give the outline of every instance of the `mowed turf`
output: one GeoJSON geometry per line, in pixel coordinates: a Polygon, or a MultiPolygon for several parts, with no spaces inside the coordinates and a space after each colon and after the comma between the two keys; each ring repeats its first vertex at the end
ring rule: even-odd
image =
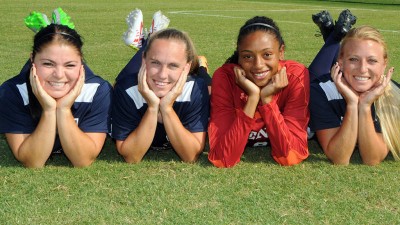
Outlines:
{"type": "MultiPolygon", "coordinates": [[[[271,159],[269,148],[250,148],[246,150],[241,163],[231,169],[219,169],[212,166],[207,159],[208,146],[196,164],[182,164],[174,152],[151,152],[146,155],[142,163],[133,165],[125,163],[117,153],[113,143],[108,139],[98,159],[92,166],[82,169],[73,168],[64,156],[53,156],[43,169],[25,169],[14,159],[4,137],[0,135],[0,224],[239,224],[400,224],[399,164],[390,156],[377,167],[363,166],[357,152],[353,155],[350,166],[334,166],[326,158],[315,140],[309,141],[310,157],[300,165],[282,168],[271,159]]],[[[248,19],[256,15],[265,15],[273,18],[279,25],[286,43],[285,57],[309,65],[323,43],[322,37],[314,37],[318,29],[311,20],[311,15],[327,8],[335,19],[343,9],[348,8],[358,17],[356,26],[367,24],[379,28],[388,42],[390,65],[396,67],[394,79],[399,81],[400,57],[400,1],[364,1],[367,3],[348,3],[337,1],[209,1],[182,0],[172,1],[151,0],[129,1],[64,1],[60,3],[45,1],[0,0],[0,83],[17,74],[29,57],[34,33],[24,26],[23,18],[34,10],[50,15],[53,9],[60,6],[72,17],[78,31],[84,38],[84,48],[85,60],[92,70],[112,83],[119,72],[133,55],[132,50],[123,44],[121,37],[126,28],[125,16],[136,7],[143,10],[145,27],[150,27],[152,14],[159,9],[172,20],[169,26],[187,31],[196,45],[198,53],[207,56],[211,73],[221,65],[234,51],[239,28],[248,19]]]]}

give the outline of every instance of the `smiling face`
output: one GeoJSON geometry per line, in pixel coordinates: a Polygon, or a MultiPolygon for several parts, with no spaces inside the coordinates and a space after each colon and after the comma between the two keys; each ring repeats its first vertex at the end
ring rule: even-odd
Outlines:
{"type": "Polygon", "coordinates": [[[60,44],[56,42],[52,42],[43,48],[40,52],[36,53],[33,62],[36,67],[36,72],[42,87],[49,95],[55,99],[61,98],[67,94],[74,87],[79,76],[81,65],[82,67],[82,60],[80,55],[76,48],[70,45],[64,44],[60,44]]]}
{"type": "Polygon", "coordinates": [[[243,38],[241,42],[238,46],[238,52],[239,56],[238,63],[246,73],[246,77],[254,83],[259,87],[263,87],[270,81],[271,77],[277,73],[279,65],[279,61],[283,59],[284,53],[284,48],[282,44],[281,48],[278,41],[274,35],[268,32],[262,31],[256,31],[249,34],[243,38]]]}
{"type": "Polygon", "coordinates": [[[384,47],[379,43],[375,41],[353,38],[346,42],[345,46],[343,46],[341,55],[338,61],[344,75],[343,75],[346,80],[353,89],[358,92],[361,93],[365,92],[369,90],[373,87],[380,81],[381,77],[384,73],[387,63],[387,61],[384,56],[384,47]]]}
{"type": "Polygon", "coordinates": [[[184,70],[188,70],[190,68],[190,64],[187,62],[186,45],[181,41],[173,39],[157,39],[153,41],[153,42],[144,59],[146,64],[147,76],[147,82],[151,90],[155,93],[157,97],[161,98],[165,96],[175,85],[184,70]]]}

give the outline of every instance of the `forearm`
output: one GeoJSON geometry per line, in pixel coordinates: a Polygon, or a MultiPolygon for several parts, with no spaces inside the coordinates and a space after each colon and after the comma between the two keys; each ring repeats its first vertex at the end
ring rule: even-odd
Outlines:
{"type": "Polygon", "coordinates": [[[192,133],[183,126],[179,118],[173,109],[169,107],[169,109],[161,111],[162,116],[165,129],[170,142],[172,146],[181,159],[185,162],[192,162],[196,161],[201,152],[203,151],[205,143],[205,132],[201,135],[192,133]]]}
{"type": "Polygon", "coordinates": [[[210,122],[209,131],[209,135],[210,149],[208,158],[215,166],[220,167],[231,167],[235,165],[239,162],[242,155],[245,149],[248,139],[249,134],[251,130],[251,127],[254,121],[251,117],[247,117],[240,109],[236,109],[238,110],[232,112],[228,112],[229,114],[233,114],[234,118],[227,120],[225,119],[233,116],[231,115],[221,115],[212,117],[210,122]]]}
{"type": "Polygon", "coordinates": [[[117,141],[117,149],[119,153],[123,156],[126,162],[131,163],[136,163],[140,162],[150,147],[155,135],[157,124],[157,119],[158,109],[152,109],[148,108],[140,122],[139,126],[133,131],[132,131],[124,141],[117,141]]]}
{"type": "MultiPolygon", "coordinates": [[[[54,144],[56,133],[56,115],[55,111],[43,111],[39,122],[36,128],[33,133],[26,137],[18,147],[15,147],[16,151],[13,150],[15,157],[22,163],[27,167],[31,167],[34,168],[39,167],[43,167],[52,152],[54,144]]],[[[14,146],[11,147],[14,148],[14,146]]]]}
{"type": "Polygon", "coordinates": [[[347,165],[353,152],[354,152],[355,146],[357,142],[358,124],[358,112],[357,106],[351,106],[347,105],[346,112],[343,119],[342,123],[338,130],[333,136],[330,140],[326,148],[324,148],[325,153],[330,160],[335,164],[347,165]]]}
{"type": "Polygon", "coordinates": [[[388,149],[383,139],[382,135],[378,134],[375,130],[371,114],[371,108],[367,106],[359,109],[358,146],[360,153],[362,159],[365,164],[370,165],[375,165],[380,163],[386,157],[388,153],[388,149]]]}
{"type": "Polygon", "coordinates": [[[306,107],[301,115],[292,115],[284,117],[280,111],[278,105],[273,102],[259,107],[261,116],[262,116],[265,124],[267,133],[271,143],[272,153],[273,158],[280,164],[287,166],[294,165],[299,163],[308,157],[308,151],[306,127],[308,120],[308,116],[306,107]],[[301,118],[296,118],[296,116],[303,117],[301,118]]]}
{"type": "Polygon", "coordinates": [[[100,152],[102,146],[85,133],[80,129],[75,121],[70,109],[57,109],[57,127],[58,133],[63,150],[65,154],[71,162],[75,167],[82,167],[89,166],[96,158],[100,152]]]}

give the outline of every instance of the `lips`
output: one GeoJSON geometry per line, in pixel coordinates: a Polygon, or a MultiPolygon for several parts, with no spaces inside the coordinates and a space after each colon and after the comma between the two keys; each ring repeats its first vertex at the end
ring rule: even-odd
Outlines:
{"type": "Polygon", "coordinates": [[[259,79],[263,79],[267,76],[269,71],[264,71],[266,72],[257,73],[253,73],[254,78],[258,80],[259,79]]]}
{"type": "Polygon", "coordinates": [[[67,83],[65,82],[47,82],[51,85],[49,86],[56,87],[62,87],[67,83]]]}
{"type": "Polygon", "coordinates": [[[370,80],[370,77],[364,77],[358,76],[354,76],[354,79],[358,81],[365,81],[370,80]]]}
{"type": "Polygon", "coordinates": [[[162,86],[166,86],[171,83],[169,82],[165,82],[157,81],[153,80],[154,84],[157,86],[164,87],[162,86]]]}

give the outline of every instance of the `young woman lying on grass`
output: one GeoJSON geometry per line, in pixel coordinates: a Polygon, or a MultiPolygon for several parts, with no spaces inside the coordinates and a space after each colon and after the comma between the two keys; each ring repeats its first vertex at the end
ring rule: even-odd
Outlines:
{"type": "Polygon", "coordinates": [[[236,50],[223,66],[216,70],[212,78],[211,109],[209,132],[210,149],[208,158],[216,167],[231,167],[237,164],[247,146],[254,147],[271,145],[271,154],[275,161],[286,166],[298,164],[308,157],[307,128],[309,117],[308,103],[309,99],[309,76],[307,68],[298,62],[284,59],[285,45],[279,29],[272,19],[260,16],[256,16],[245,23],[239,31],[236,50]]]}
{"type": "MultiPolygon", "coordinates": [[[[347,165],[356,147],[358,147],[363,163],[374,166],[384,160],[390,150],[397,161],[399,159],[400,141],[399,127],[400,123],[400,116],[398,108],[400,104],[400,92],[396,83],[391,80],[394,68],[390,68],[386,71],[388,64],[388,57],[386,43],[378,30],[369,26],[361,26],[351,29],[339,44],[339,40],[333,38],[335,31],[328,39],[313,63],[317,64],[321,63],[325,65],[325,70],[315,70],[310,65],[310,71],[315,78],[311,85],[311,98],[310,105],[312,129],[316,131],[317,138],[328,158],[335,164],[347,165]],[[337,60],[335,55],[339,52],[337,60]],[[325,52],[331,52],[330,56],[325,52]]],[[[348,27],[355,23],[355,17],[348,17],[348,27]]]]}
{"type": "MultiPolygon", "coordinates": [[[[48,24],[37,33],[34,38],[33,50],[29,62],[18,75],[2,84],[0,90],[0,132],[5,134],[8,143],[16,159],[27,167],[43,167],[51,154],[64,153],[74,166],[79,167],[89,166],[96,158],[102,149],[106,136],[109,131],[109,112],[111,100],[111,86],[108,82],[97,76],[83,63],[82,42],[80,35],[73,29],[66,25],[48,24]]],[[[57,8],[56,13],[64,13],[57,8]]]]}

